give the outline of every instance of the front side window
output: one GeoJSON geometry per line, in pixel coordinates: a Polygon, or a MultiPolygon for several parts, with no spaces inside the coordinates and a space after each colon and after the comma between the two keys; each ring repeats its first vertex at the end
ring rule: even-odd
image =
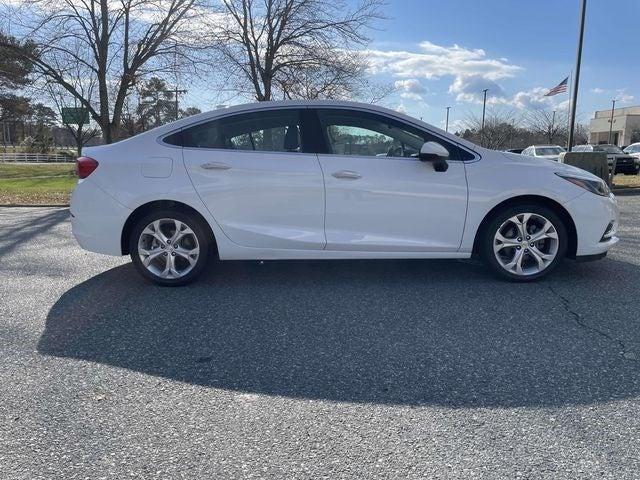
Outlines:
{"type": "MultiPolygon", "coordinates": [[[[373,113],[338,109],[318,109],[318,115],[329,153],[336,155],[345,155],[379,157],[415,157],[420,151],[423,144],[428,141],[434,141],[445,147],[449,152],[451,159],[456,160],[461,158],[460,149],[428,133],[394,119],[373,113]]],[[[471,160],[474,156],[467,153],[471,160]]]]}
{"type": "Polygon", "coordinates": [[[302,148],[300,111],[294,109],[254,112],[229,116],[187,128],[182,133],[183,146],[193,148],[209,148],[237,150],[281,152],[300,152],[302,148]]]}

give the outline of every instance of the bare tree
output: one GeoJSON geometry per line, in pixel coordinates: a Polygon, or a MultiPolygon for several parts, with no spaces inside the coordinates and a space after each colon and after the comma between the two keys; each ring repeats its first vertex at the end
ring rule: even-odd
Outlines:
{"type": "Polygon", "coordinates": [[[509,111],[498,109],[488,109],[485,116],[484,127],[482,129],[482,119],[474,114],[469,114],[463,122],[464,129],[461,133],[462,137],[478,143],[487,148],[492,149],[501,149],[511,147],[510,140],[518,135],[518,130],[516,126],[516,115],[513,111],[509,111]]]}
{"type": "MultiPolygon", "coordinates": [[[[194,67],[193,58],[202,43],[203,32],[193,26],[204,15],[201,0],[26,0],[15,10],[8,9],[13,28],[35,45],[34,53],[22,53],[33,64],[34,70],[49,81],[59,85],[84,108],[88,110],[92,119],[99,125],[105,142],[109,143],[117,138],[126,98],[140,77],[165,70],[169,67],[183,66],[194,67]],[[95,98],[86,96],[69,78],[80,64],[95,84],[95,98]]],[[[0,37],[0,47],[18,53],[15,42],[4,42],[0,37]]]]}
{"type": "Polygon", "coordinates": [[[567,136],[567,117],[566,112],[549,111],[549,110],[538,109],[530,111],[526,114],[525,123],[532,133],[543,136],[546,143],[552,144],[565,143],[567,136]]]}
{"type": "Polygon", "coordinates": [[[355,7],[343,0],[222,0],[221,19],[215,29],[215,45],[227,75],[224,79],[225,84],[233,83],[233,88],[251,95],[258,101],[271,100],[280,96],[284,98],[340,98],[358,95],[368,89],[364,76],[367,61],[350,50],[368,43],[366,32],[376,20],[383,18],[381,12],[382,0],[364,0],[355,7]]]}

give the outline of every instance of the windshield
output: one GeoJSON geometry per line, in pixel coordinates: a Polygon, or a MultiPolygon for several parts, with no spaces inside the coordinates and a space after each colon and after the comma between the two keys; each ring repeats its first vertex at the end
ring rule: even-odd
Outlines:
{"type": "Polygon", "coordinates": [[[616,154],[623,153],[621,149],[617,146],[613,145],[596,145],[598,146],[594,146],[594,151],[606,152],[607,153],[616,154]]]}
{"type": "Polygon", "coordinates": [[[640,144],[635,144],[630,146],[625,149],[624,150],[625,153],[640,153],[640,144]]]}
{"type": "Polygon", "coordinates": [[[560,147],[537,147],[536,150],[536,154],[540,156],[545,156],[558,155],[564,151],[565,150],[560,147]]]}

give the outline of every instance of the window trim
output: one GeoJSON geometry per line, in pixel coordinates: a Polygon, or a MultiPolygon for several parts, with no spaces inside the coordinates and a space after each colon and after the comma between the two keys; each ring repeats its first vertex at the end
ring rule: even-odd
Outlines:
{"type": "MultiPolygon", "coordinates": [[[[327,152],[327,139],[324,138],[319,117],[317,111],[321,109],[336,110],[342,110],[367,113],[389,118],[400,123],[405,124],[461,149],[474,157],[473,159],[465,160],[450,159],[449,161],[468,163],[479,162],[483,156],[477,151],[467,146],[445,137],[432,130],[414,122],[387,112],[381,112],[377,110],[338,104],[339,105],[312,105],[270,106],[266,108],[261,108],[225,113],[207,118],[172,130],[156,137],[156,142],[165,147],[201,151],[238,152],[260,154],[273,154],[296,155],[304,154],[327,155],[334,155],[327,152]],[[239,115],[262,112],[277,111],[282,110],[299,110],[301,114],[301,139],[305,148],[298,152],[278,152],[255,150],[238,150],[215,148],[185,147],[166,143],[164,139],[174,134],[205,123],[239,115]]],[[[392,157],[397,160],[407,157],[392,157]]]]}

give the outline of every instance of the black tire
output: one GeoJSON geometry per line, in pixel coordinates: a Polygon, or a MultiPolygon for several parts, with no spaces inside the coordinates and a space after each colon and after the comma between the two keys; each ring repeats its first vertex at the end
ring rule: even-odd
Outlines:
{"type": "MultiPolygon", "coordinates": [[[[164,209],[155,211],[140,218],[133,227],[129,239],[129,250],[132,261],[138,272],[145,278],[159,285],[166,286],[182,286],[191,283],[202,273],[208,263],[212,248],[213,240],[207,227],[199,217],[191,213],[178,209],[164,209]],[[197,240],[199,251],[196,262],[186,274],[177,278],[164,278],[155,274],[144,265],[139,252],[139,240],[145,228],[155,221],[162,219],[175,219],[187,226],[192,230],[197,240]]],[[[163,252],[163,255],[168,255],[168,252],[163,252]]]]}
{"type": "Polygon", "coordinates": [[[533,203],[523,203],[507,207],[495,213],[484,225],[479,235],[479,253],[483,261],[495,274],[501,278],[516,282],[529,282],[538,280],[550,274],[562,261],[566,255],[568,243],[568,234],[566,226],[560,217],[551,209],[545,206],[533,203]],[[523,213],[532,213],[542,216],[551,222],[557,233],[558,239],[556,256],[544,269],[536,273],[521,275],[507,271],[499,262],[494,253],[494,238],[498,230],[508,219],[523,213]]]}

